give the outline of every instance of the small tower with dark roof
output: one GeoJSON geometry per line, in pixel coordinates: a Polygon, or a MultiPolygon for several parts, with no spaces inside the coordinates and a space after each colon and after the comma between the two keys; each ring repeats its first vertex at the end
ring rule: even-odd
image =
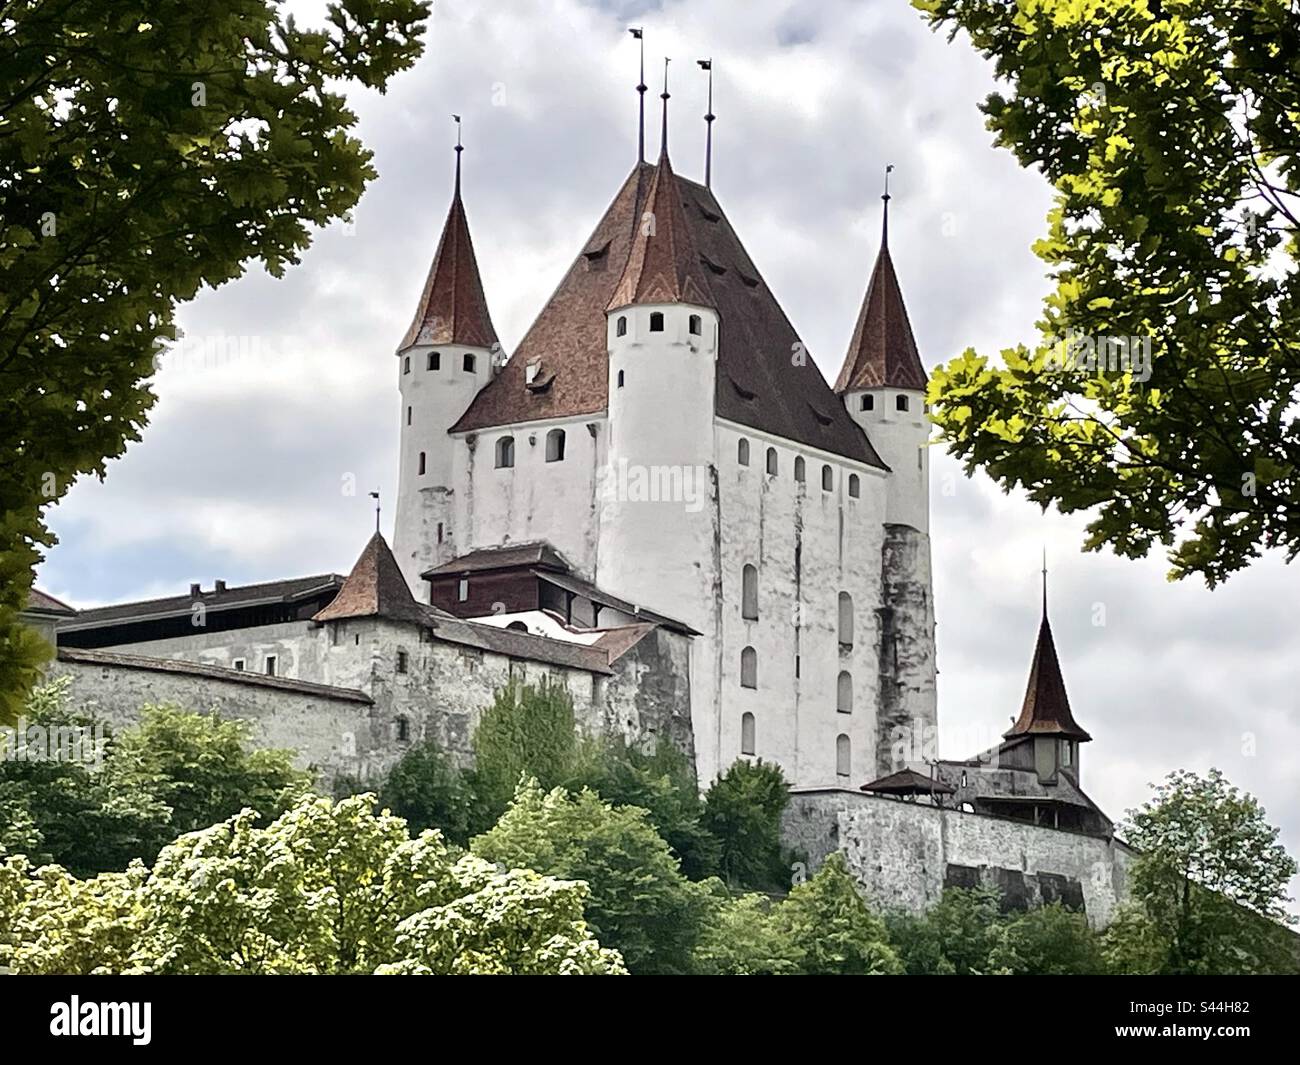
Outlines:
{"type": "Polygon", "coordinates": [[[887,500],[886,522],[908,525],[928,533],[929,501],[927,441],[930,427],[925,400],[927,381],[891,256],[888,241],[888,211],[890,195],[885,192],[881,246],[835,388],[853,419],[859,423],[893,473],[887,500]]]}
{"type": "Polygon", "coordinates": [[[456,552],[452,499],[454,446],[447,434],[495,372],[500,348],[488,308],[461,195],[460,143],[458,137],[453,198],[414,317],[397,350],[401,434],[399,484],[394,535],[394,554],[411,589],[421,589],[420,573],[453,557],[456,552]]]}

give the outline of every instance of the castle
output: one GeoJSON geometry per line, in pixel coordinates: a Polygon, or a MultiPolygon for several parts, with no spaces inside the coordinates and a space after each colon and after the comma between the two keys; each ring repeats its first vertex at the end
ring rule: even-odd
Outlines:
{"type": "Polygon", "coordinates": [[[467,759],[475,718],[504,684],[545,679],[569,691],[582,727],[639,742],[665,737],[693,757],[702,787],[741,757],[779,762],[795,792],[786,834],[815,860],[840,848],[870,891],[919,907],[948,885],[992,878],[1013,897],[1075,901],[1102,922],[1123,892],[1124,848],[1079,784],[1079,746],[1091,737],[1073,721],[1045,610],[1025,703],[1003,744],[966,763],[919,757],[937,729],[934,609],[930,561],[926,379],[888,247],[888,192],[879,250],[836,383],[824,380],[709,187],[676,175],[668,154],[667,89],[658,162],[639,157],[552,295],[509,358],[503,357],[476,260],[462,192],[460,143],[449,212],[411,324],[395,350],[401,425],[399,488],[392,547],[377,530],[349,573],[204,589],[166,599],[77,611],[35,596],[28,615],[58,642],[58,671],[73,675],[77,700],[109,717],[129,717],[142,702],[172,701],[252,719],[264,743],[295,748],[324,776],[376,777],[423,738],[467,759]]]}

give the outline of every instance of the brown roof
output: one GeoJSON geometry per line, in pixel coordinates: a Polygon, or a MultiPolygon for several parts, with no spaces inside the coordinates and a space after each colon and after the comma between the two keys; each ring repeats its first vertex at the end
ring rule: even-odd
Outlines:
{"type": "Polygon", "coordinates": [[[571,568],[563,556],[546,541],[531,541],[522,543],[503,545],[475,550],[426,571],[421,575],[424,579],[459,575],[469,573],[521,567],[555,569],[567,572],[571,568]]]}
{"type": "Polygon", "coordinates": [[[180,659],[168,659],[95,650],[60,647],[57,652],[59,661],[111,667],[128,668],[152,672],[189,675],[241,684],[298,692],[337,700],[369,704],[374,701],[365,692],[284,677],[228,668],[180,659]]]}
{"type": "MultiPolygon", "coordinates": [[[[335,573],[231,587],[221,590],[200,591],[198,598],[208,611],[235,609],[251,606],[295,602],[317,595],[332,595],[344,582],[344,577],[335,573]]],[[[189,594],[156,599],[123,603],[77,611],[74,619],[59,625],[59,632],[101,627],[110,623],[139,621],[191,613],[196,599],[189,594]]]]}
{"type": "Polygon", "coordinates": [[[534,571],[534,575],[545,582],[566,591],[627,614],[687,635],[695,636],[701,634],[681,621],[603,591],[594,585],[569,573],[534,571]]]}
{"type": "Polygon", "coordinates": [[[54,597],[33,587],[29,592],[25,609],[26,612],[58,615],[63,616],[73,616],[77,614],[76,610],[54,597]]]}
{"type": "Polygon", "coordinates": [[[686,221],[681,195],[665,148],[654,171],[623,273],[606,308],[610,311],[636,303],[687,303],[713,308],[714,303],[686,221]]]}
{"type": "Polygon", "coordinates": [[[1048,618],[1044,611],[1025,696],[1020,716],[1009,731],[1003,734],[1005,738],[1034,734],[1058,735],[1087,741],[1092,738],[1073,719],[1048,618]]]}
{"type": "Polygon", "coordinates": [[[954,794],[955,789],[942,781],[921,774],[911,769],[903,769],[863,785],[860,790],[871,792],[889,794],[954,794]]]}
{"type": "Polygon", "coordinates": [[[427,612],[414,598],[383,536],[376,532],[366,546],[338,594],[329,605],[315,615],[312,620],[319,622],[364,617],[379,617],[423,623],[427,612]]]}
{"type": "Polygon", "coordinates": [[[593,646],[597,647],[606,652],[611,663],[616,661],[628,652],[659,626],[649,623],[640,623],[605,630],[593,646]]]}
{"type": "Polygon", "coordinates": [[[414,344],[461,344],[489,348],[497,343],[497,336],[491,320],[460,193],[458,175],[456,188],[439,243],[413,320],[398,348],[399,352],[414,344]]]}
{"type": "Polygon", "coordinates": [[[843,366],[835,385],[835,392],[840,393],[852,390],[885,387],[924,391],[927,386],[927,377],[921,361],[888,247],[886,230],[843,366]]]}
{"type": "Polygon", "coordinates": [[[604,648],[544,637],[502,627],[460,619],[425,605],[424,623],[430,628],[433,638],[515,658],[610,675],[610,655],[604,648]]]}
{"type": "Polygon", "coordinates": [[[638,285],[666,272],[653,264],[669,259],[678,289],[687,291],[685,248],[694,247],[706,290],[721,320],[715,398],[717,416],[813,447],[885,468],[860,427],[854,423],[809,356],[800,365],[792,361],[792,352],[804,351],[797,334],[758,271],[711,191],[665,169],[665,181],[656,181],[660,168],[641,162],[630,173],[581,252],[500,373],[479,392],[451,432],[465,432],[522,422],[604,413],[608,394],[607,310],[631,268],[638,285]],[[671,205],[656,214],[656,229],[662,233],[666,213],[672,235],[667,244],[640,239],[640,221],[653,190],[657,199],[669,196],[671,175],[680,199],[680,218],[671,205]],[[546,390],[528,390],[524,369],[531,362],[541,362],[544,376],[555,376],[546,390]]]}

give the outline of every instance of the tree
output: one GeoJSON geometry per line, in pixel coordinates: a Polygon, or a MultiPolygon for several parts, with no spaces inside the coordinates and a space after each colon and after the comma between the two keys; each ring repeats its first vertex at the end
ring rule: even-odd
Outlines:
{"type": "Polygon", "coordinates": [[[0,759],[0,844],[11,853],[24,853],[37,862],[64,865],[76,877],[126,869],[133,858],[152,864],[161,848],[181,833],[207,827],[251,804],[269,821],[279,815],[310,782],[310,775],[293,767],[293,752],[253,748],[248,723],[189,713],[172,706],[142,707],[139,722],[116,734],[108,733],[102,751],[90,746],[96,722],[71,712],[66,705],[68,678],[59,678],[35,690],[28,702],[25,723],[50,734],[79,728],[88,739],[79,753],[98,756],[99,764],[85,758],[0,759]]]}
{"type": "Polygon", "coordinates": [[[563,783],[573,771],[577,756],[578,740],[571,696],[563,686],[544,679],[539,686],[511,683],[495,693],[493,705],[483,712],[472,740],[475,757],[471,783],[477,800],[476,825],[480,830],[491,826],[508,806],[522,778],[534,777],[545,790],[563,783]]]}
{"type": "Polygon", "coordinates": [[[271,0],[219,0],[199,6],[145,1],[126,6],[86,0],[20,0],[4,9],[0,53],[0,264],[5,280],[0,296],[0,546],[0,725],[15,718],[49,648],[16,620],[26,601],[40,547],[54,543],[42,511],[64,495],[78,475],[97,473],[139,436],[154,397],[144,383],[154,372],[160,339],[171,337],[177,304],[236,277],[254,260],[278,278],[310,242],[311,230],[346,214],[375,175],[368,152],[349,132],[357,120],[336,88],[350,83],[382,91],[394,74],[412,65],[420,52],[426,0],[340,0],[329,5],[324,29],[303,29],[271,0]]]}
{"type": "Polygon", "coordinates": [[[474,796],[463,774],[449,760],[435,741],[428,740],[410,749],[388,773],[379,794],[381,804],[406,821],[411,830],[417,832],[429,828],[439,828],[446,838],[459,845],[467,845],[470,836],[474,804],[474,796]]]}
{"type": "Polygon", "coordinates": [[[995,889],[982,887],[970,889],[947,888],[937,903],[922,915],[894,914],[888,918],[890,940],[897,948],[907,973],[911,975],[977,975],[990,973],[992,966],[991,957],[1002,920],[999,910],[1000,894],[995,889]]]}
{"type": "Polygon", "coordinates": [[[797,975],[803,971],[805,952],[778,922],[779,906],[762,894],[747,894],[736,897],[729,896],[720,881],[713,880],[707,913],[694,954],[693,971],[700,975],[797,975]]]}
{"type": "Polygon", "coordinates": [[[794,887],[777,911],[776,926],[780,933],[801,948],[800,972],[809,975],[889,975],[903,972],[901,962],[889,942],[885,924],[867,905],[847,869],[843,855],[835,851],[812,879],[794,887]]]}
{"type": "Polygon", "coordinates": [[[1096,508],[1084,546],[1136,558],[1165,547],[1176,579],[1196,574],[1213,586],[1273,546],[1292,560],[1300,549],[1300,431],[1293,404],[1300,377],[1300,67],[1300,29],[1291,0],[1181,0],[1177,3],[968,0],[912,0],[936,28],[965,32],[1011,87],[982,104],[997,143],[1046,176],[1056,192],[1047,235],[1034,248],[1056,281],[1040,320],[1041,346],[1005,350],[1000,366],[969,349],[931,377],[930,401],[944,440],[970,471],[981,467],[1006,490],[1022,486],[1034,502],[1069,513],[1096,508]]]}
{"type": "Polygon", "coordinates": [[[640,806],[681,863],[682,872],[690,880],[701,881],[717,874],[721,852],[718,841],[702,826],[703,808],[694,772],[688,759],[671,741],[660,738],[651,753],[629,744],[621,737],[590,739],[580,744],[575,767],[565,784],[570,792],[589,788],[614,806],[640,806]]]}
{"type": "Polygon", "coordinates": [[[781,819],[789,798],[788,787],[779,764],[740,760],[714,781],[707,794],[701,824],[718,841],[721,851],[721,872],[729,884],[761,889],[784,888],[789,884],[789,871],[782,859],[781,840],[781,819]]]}
{"type": "Polygon", "coordinates": [[[1105,972],[1099,941],[1083,914],[1071,911],[1056,902],[1028,911],[998,926],[989,959],[989,972],[1014,975],[1096,975],[1105,972]]]}
{"type": "Polygon", "coordinates": [[[1123,835],[1140,852],[1131,870],[1132,891],[1166,948],[1165,972],[1231,974],[1294,968],[1294,949],[1280,924],[1295,923],[1285,910],[1287,882],[1297,873],[1297,864],[1277,841],[1279,830],[1267,823],[1263,807],[1251,796],[1240,792],[1215,768],[1205,777],[1186,771],[1173,772],[1155,790],[1154,797],[1138,810],[1128,812],[1123,835]]]}
{"type": "Polygon", "coordinates": [[[534,779],[521,785],[505,814],[490,831],[472,840],[471,851],[485,860],[587,884],[591,894],[585,912],[593,932],[600,942],[620,951],[630,971],[637,974],[688,973],[705,908],[705,890],[687,881],[664,840],[658,835],[644,810],[636,807],[613,807],[589,789],[571,795],[561,787],[545,793],[534,779]]]}
{"type": "Polygon", "coordinates": [[[0,926],[11,931],[0,942],[0,964],[22,974],[52,973],[267,974],[433,973],[608,974],[624,972],[618,953],[599,947],[581,918],[586,887],[521,870],[499,870],[472,855],[454,859],[437,831],[410,838],[401,819],[375,812],[373,795],[340,801],[306,796],[268,827],[258,827],[253,812],[245,811],[219,825],[185,836],[163,850],[151,872],[137,862],[126,872],[80,881],[55,866],[32,872],[20,858],[0,862],[0,926]]]}

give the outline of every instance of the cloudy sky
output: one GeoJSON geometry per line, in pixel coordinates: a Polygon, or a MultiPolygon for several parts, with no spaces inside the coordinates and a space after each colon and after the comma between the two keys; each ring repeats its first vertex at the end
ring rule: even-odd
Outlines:
{"type": "MultiPolygon", "coordinates": [[[[879,242],[881,171],[894,163],[891,246],[923,357],[934,366],[969,345],[988,352],[1028,339],[1047,283],[1028,246],[1041,233],[1049,194],[1045,181],[993,147],[975,103],[992,88],[991,70],[965,43],[934,35],[904,0],[780,0],[586,3],[576,0],[441,0],[433,17],[423,59],[380,94],[350,94],[379,174],[347,226],[330,227],[283,281],[256,273],[200,297],[179,314],[190,347],[166,362],[155,383],[159,399],[143,441],[111,466],[106,483],[82,482],[50,516],[60,540],[37,577],[42,588],[77,606],[185,592],[191,580],[243,582],[348,569],[372,529],[369,488],[395,498],[399,412],[394,350],[412,315],[451,194],[453,111],[465,118],[465,200],[494,321],[507,351],[519,340],[635,161],[637,54],[627,26],[646,26],[651,131],[657,130],[660,56],[672,56],[671,150],[677,172],[702,178],[705,85],[695,59],[712,55],[716,65],[714,191],[828,379],[837,371],[879,242]],[[225,338],[244,353],[213,366],[191,356],[193,347],[225,338]]],[[[1300,631],[1294,622],[1300,571],[1270,556],[1214,593],[1190,582],[1168,584],[1164,559],[1136,563],[1079,551],[1083,521],[1040,512],[936,452],[932,468],[942,754],[969,755],[1019,711],[1038,619],[1040,554],[1049,552],[1052,620],[1076,717],[1095,737],[1083,754],[1084,785],[1113,817],[1146,798],[1150,784],[1175,768],[1218,768],[1262,800],[1292,854],[1300,855],[1300,631]]],[[[291,4],[310,20],[323,4],[291,4]]]]}

